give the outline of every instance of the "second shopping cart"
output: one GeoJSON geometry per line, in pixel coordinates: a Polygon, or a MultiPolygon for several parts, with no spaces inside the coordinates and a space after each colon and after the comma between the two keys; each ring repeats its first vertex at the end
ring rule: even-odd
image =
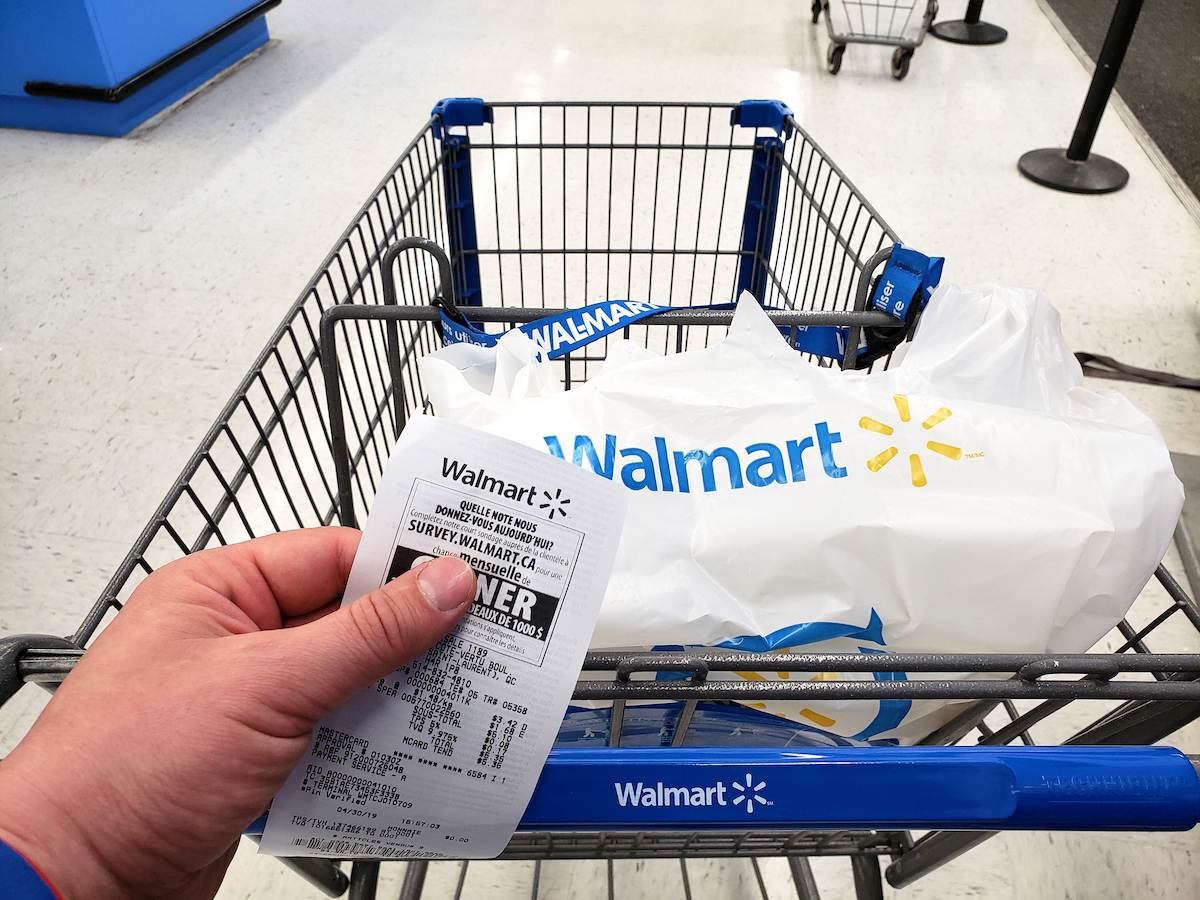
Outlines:
{"type": "Polygon", "coordinates": [[[920,46],[938,11],[938,0],[893,0],[889,2],[868,2],[864,0],[812,0],[812,23],[817,24],[823,11],[830,41],[826,56],[827,69],[834,75],[839,73],[848,43],[874,44],[895,47],[891,62],[891,74],[898,80],[906,78],[915,49],[920,46]]]}

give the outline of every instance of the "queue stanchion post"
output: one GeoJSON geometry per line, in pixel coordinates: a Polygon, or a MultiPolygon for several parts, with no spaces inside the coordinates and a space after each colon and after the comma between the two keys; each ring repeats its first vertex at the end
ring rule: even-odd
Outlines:
{"type": "Polygon", "coordinates": [[[1046,148],[1026,152],[1018,162],[1019,171],[1033,182],[1055,189],[1075,193],[1108,193],[1121,189],[1128,182],[1129,172],[1118,162],[1090,151],[1103,114],[1131,40],[1144,0],[1118,0],[1069,148],[1046,148]]]}
{"type": "Polygon", "coordinates": [[[980,20],[984,0],[970,0],[963,19],[938,22],[931,26],[930,32],[940,39],[955,43],[974,45],[988,45],[1000,43],[1006,40],[1008,33],[1005,28],[980,20]]]}

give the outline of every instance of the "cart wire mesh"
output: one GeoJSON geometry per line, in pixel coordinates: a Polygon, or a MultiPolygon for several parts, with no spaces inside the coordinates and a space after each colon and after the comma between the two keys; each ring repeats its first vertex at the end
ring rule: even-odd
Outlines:
{"type": "MultiPolygon", "coordinates": [[[[18,669],[21,679],[51,684],[61,681],[84,647],[146,574],[186,554],[282,530],[353,521],[352,511],[369,509],[395,439],[409,416],[428,407],[416,360],[441,346],[434,302],[444,290],[472,320],[492,329],[513,327],[552,310],[622,297],[679,309],[626,328],[623,335],[665,354],[706,346],[725,336],[728,319],[694,308],[730,301],[746,289],[786,324],[849,322],[874,258],[898,238],[789,113],[744,104],[482,103],[468,107],[468,123],[450,109],[433,117],[399,158],[298,298],[69,643],[23,644],[18,669]],[[386,279],[382,263],[389,246],[420,236],[449,251],[449,284],[435,256],[417,249],[395,254],[386,279]],[[319,369],[323,354],[338,365],[336,422],[319,369]],[[332,309],[354,311],[331,326],[322,349],[322,318],[332,309]],[[343,456],[347,474],[340,496],[334,448],[343,456]]],[[[1078,699],[1108,700],[1103,716],[1054,740],[1081,743],[1149,743],[1200,716],[1200,657],[1152,652],[1154,638],[1181,624],[1193,638],[1200,629],[1200,609],[1161,566],[1159,594],[1148,612],[1121,622],[1100,653],[1074,657],[959,655],[891,658],[805,654],[766,654],[759,660],[700,653],[620,659],[590,653],[576,697],[612,700],[659,699],[682,701],[672,741],[684,738],[695,703],[818,696],[869,700],[895,691],[970,701],[925,743],[958,743],[974,732],[981,743],[1033,742],[1030,730],[1078,699]],[[818,672],[898,670],[946,674],[944,679],[759,682],[706,681],[696,673],[734,664],[741,670],[818,672]],[[694,673],[685,681],[643,681],[628,675],[662,666],[694,673]],[[966,672],[989,672],[992,680],[962,680],[966,672]]],[[[806,833],[787,836],[517,834],[508,856],[527,858],[622,855],[884,854],[904,862],[912,845],[906,834],[806,833]]],[[[606,338],[557,362],[566,387],[592,377],[608,351],[606,338]]],[[[937,851],[914,856],[927,869],[954,855],[954,832],[926,836],[937,851]]]]}
{"type": "MultiPolygon", "coordinates": [[[[784,143],[771,129],[730,127],[731,104],[563,104],[488,104],[494,121],[471,129],[470,145],[438,140],[439,119],[431,120],[404,152],[298,298],[205,437],[102,595],[70,640],[82,647],[145,574],[185,554],[271,532],[338,521],[331,435],[318,369],[320,316],[337,305],[383,305],[382,254],[398,238],[420,235],[451,249],[456,291],[475,280],[477,295],[458,299],[520,309],[572,306],[622,296],[662,305],[686,307],[733,301],[740,284],[749,285],[768,307],[791,310],[851,309],[859,273],[867,259],[897,236],[792,118],[784,124],[795,135],[784,143]],[[779,194],[748,237],[743,213],[753,165],[765,158],[774,168],[779,194]],[[463,217],[446,213],[463,202],[456,177],[466,158],[474,163],[473,240],[463,241],[463,217]],[[759,234],[769,216],[775,239],[759,234]]],[[[392,391],[387,379],[386,330],[381,322],[354,321],[338,340],[347,431],[352,437],[357,506],[367,509],[403,417],[425,406],[416,359],[441,345],[431,321],[401,325],[402,391],[392,391]]],[[[426,307],[436,296],[441,273],[427,254],[410,253],[396,260],[398,303],[426,307]]],[[[722,326],[683,331],[643,326],[631,330],[654,348],[670,353],[721,338],[722,326]]],[[[561,362],[568,382],[588,379],[605,353],[603,342],[561,362]]]]}

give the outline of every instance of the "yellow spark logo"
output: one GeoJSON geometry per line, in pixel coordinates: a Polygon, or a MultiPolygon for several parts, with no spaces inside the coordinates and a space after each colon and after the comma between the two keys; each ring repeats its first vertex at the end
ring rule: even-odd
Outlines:
{"type": "MultiPolygon", "coordinates": [[[[866,461],[869,471],[878,472],[900,453],[896,446],[891,446],[866,461]]],[[[949,459],[957,461],[963,457],[962,448],[930,440],[926,444],[927,449],[949,459]]],[[[928,483],[919,454],[914,453],[909,456],[909,462],[912,484],[916,487],[923,487],[928,483]]],[[[886,436],[892,435],[894,431],[893,427],[865,416],[860,419],[859,427],[886,436]]],[[[923,429],[930,430],[950,417],[952,413],[950,409],[943,407],[936,411],[920,424],[923,429]]],[[[894,399],[901,423],[911,422],[911,415],[907,395],[895,394],[894,399]]]]}

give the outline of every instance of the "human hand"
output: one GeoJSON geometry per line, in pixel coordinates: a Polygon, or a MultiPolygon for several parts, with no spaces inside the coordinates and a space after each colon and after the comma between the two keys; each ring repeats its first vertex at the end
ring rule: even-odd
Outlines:
{"type": "Polygon", "coordinates": [[[453,628],[474,596],[475,576],[464,561],[447,557],[420,566],[346,608],[337,609],[361,533],[344,527],[287,532],[191,555],[158,570],[139,585],[115,620],[100,634],[19,745],[0,764],[0,837],[36,865],[66,900],[169,897],[189,900],[214,897],[244,828],[264,810],[307,748],[314,723],[357,693],[422,653],[453,628]]]}

